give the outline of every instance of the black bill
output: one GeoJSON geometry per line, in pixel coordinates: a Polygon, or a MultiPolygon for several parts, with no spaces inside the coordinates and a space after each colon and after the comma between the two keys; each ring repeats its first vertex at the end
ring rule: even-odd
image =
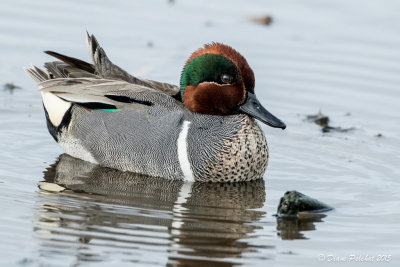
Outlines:
{"type": "Polygon", "coordinates": [[[286,127],[285,123],[283,122],[279,119],[266,110],[261,104],[255,95],[249,92],[247,92],[247,98],[245,102],[240,106],[238,108],[239,111],[257,119],[272,127],[285,129],[286,127]]]}

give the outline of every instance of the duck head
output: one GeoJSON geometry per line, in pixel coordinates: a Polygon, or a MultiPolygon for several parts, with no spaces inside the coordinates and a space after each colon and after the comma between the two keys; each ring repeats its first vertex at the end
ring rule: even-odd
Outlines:
{"type": "Polygon", "coordinates": [[[255,118],[272,127],[285,129],[286,125],[280,120],[265,109],[256,97],[254,90],[255,83],[254,74],[244,57],[231,47],[220,43],[212,43],[201,48],[193,53],[187,61],[182,71],[180,83],[180,97],[185,105],[190,111],[195,112],[212,115],[230,115],[243,113],[255,118]]]}

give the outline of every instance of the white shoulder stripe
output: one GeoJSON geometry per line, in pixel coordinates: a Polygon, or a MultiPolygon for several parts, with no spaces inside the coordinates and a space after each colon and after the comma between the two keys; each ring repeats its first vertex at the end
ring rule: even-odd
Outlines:
{"type": "Polygon", "coordinates": [[[181,169],[183,173],[184,177],[185,180],[194,182],[195,181],[189,160],[188,156],[187,143],[187,137],[189,129],[189,127],[191,123],[190,121],[184,121],[183,124],[182,129],[178,137],[177,143],[177,147],[178,157],[181,169]]]}
{"type": "Polygon", "coordinates": [[[45,92],[41,91],[43,102],[43,103],[48,114],[51,122],[54,126],[58,126],[61,122],[65,114],[72,104],[66,101],[65,101],[60,98],[49,92],[45,92]]]}

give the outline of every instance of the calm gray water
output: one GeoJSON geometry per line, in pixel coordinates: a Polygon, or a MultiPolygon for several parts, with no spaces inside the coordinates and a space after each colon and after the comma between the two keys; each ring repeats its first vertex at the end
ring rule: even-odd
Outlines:
{"type": "Polygon", "coordinates": [[[0,266],[100,266],[231,265],[262,266],[400,266],[400,214],[399,177],[400,113],[398,109],[400,97],[400,32],[399,1],[332,0],[278,1],[176,1],[172,4],[167,1],[54,1],[2,0],[0,4],[0,85],[11,82],[23,87],[12,92],[0,90],[0,266]],[[30,64],[40,65],[50,58],[41,51],[51,50],[88,60],[85,38],[85,29],[95,34],[113,61],[130,72],[146,78],[174,83],[178,83],[182,65],[190,54],[204,43],[219,41],[231,45],[246,57],[256,76],[256,92],[266,107],[289,125],[285,131],[262,126],[267,135],[271,154],[269,166],[263,180],[250,183],[226,184],[188,184],[144,177],[102,168],[66,156],[47,132],[40,96],[34,84],[22,70],[30,64]],[[298,221],[279,221],[273,216],[280,198],[286,190],[297,190],[332,205],[336,209],[321,216],[307,216],[298,221]],[[348,132],[322,133],[319,126],[304,120],[307,115],[317,113],[320,108],[331,120],[331,125],[355,129],[348,132]],[[58,193],[42,191],[36,186],[40,180],[64,185],[68,190],[58,193]],[[254,24],[249,17],[271,14],[274,20],[270,26],[254,24]]]}

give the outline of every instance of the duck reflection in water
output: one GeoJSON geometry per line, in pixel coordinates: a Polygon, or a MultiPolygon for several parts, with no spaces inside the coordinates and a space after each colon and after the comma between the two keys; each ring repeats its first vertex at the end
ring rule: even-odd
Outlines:
{"type": "MultiPolygon", "coordinates": [[[[260,209],[265,205],[265,187],[263,179],[248,182],[230,183],[187,183],[180,181],[157,178],[102,167],[62,154],[59,159],[46,170],[44,176],[45,182],[57,184],[67,189],[59,193],[40,191],[38,202],[37,222],[34,230],[40,242],[40,253],[49,256],[55,254],[73,256],[77,264],[83,261],[99,261],[106,262],[117,259],[122,262],[166,263],[182,265],[191,264],[211,264],[228,266],[245,262],[244,253],[255,253],[263,255],[263,260],[274,258],[275,248],[273,240],[268,244],[253,243],[256,231],[264,228],[260,221],[267,213],[260,209]]],[[[285,226],[291,233],[290,237],[296,238],[295,231],[315,229],[312,223],[296,230],[292,225],[285,226]]],[[[286,229],[279,229],[284,224],[280,223],[277,229],[284,234],[286,229]]]]}
{"type": "Polygon", "coordinates": [[[256,224],[266,213],[258,209],[264,206],[265,198],[264,180],[228,184],[204,183],[187,183],[157,178],[101,167],[63,154],[58,161],[47,169],[44,176],[46,182],[58,184],[68,190],[58,193],[41,191],[36,231],[41,242],[41,253],[75,253],[76,261],[108,261],[107,255],[117,255],[120,261],[148,262],[168,259],[169,263],[176,264],[217,262],[223,260],[225,265],[231,259],[238,259],[245,252],[265,250],[264,255],[272,254],[271,246],[252,245],[249,241],[250,235],[263,227],[256,224]]]}

